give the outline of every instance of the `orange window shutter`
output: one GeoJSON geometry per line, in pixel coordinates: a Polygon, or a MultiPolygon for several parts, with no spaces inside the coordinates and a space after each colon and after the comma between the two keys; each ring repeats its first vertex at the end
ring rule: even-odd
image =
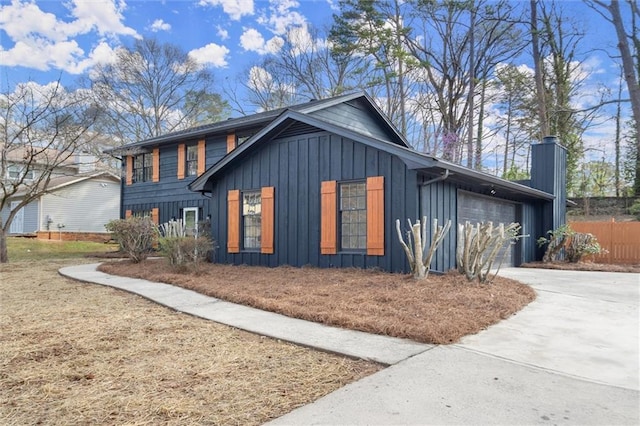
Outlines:
{"type": "Polygon", "coordinates": [[[384,231],[385,227],[384,210],[384,176],[367,177],[367,255],[375,255],[380,256],[384,255],[384,231]]]}
{"type": "Polygon", "coordinates": [[[159,208],[152,208],[151,213],[151,219],[154,224],[158,225],[159,223],[159,208]]]}
{"type": "Polygon", "coordinates": [[[337,254],[337,181],[323,181],[321,185],[321,254],[337,254]]]}
{"type": "Polygon", "coordinates": [[[127,156],[126,159],[126,185],[130,185],[132,184],[133,176],[133,163],[134,161],[133,156],[127,156]]]}
{"type": "Polygon", "coordinates": [[[261,253],[268,254],[274,254],[274,235],[275,213],[275,191],[274,187],[263,187],[261,191],[261,211],[262,215],[261,220],[261,253]]]}
{"type": "Polygon", "coordinates": [[[184,143],[178,145],[177,162],[177,179],[184,179],[185,175],[185,167],[186,161],[185,157],[186,153],[186,148],[184,143]]]}
{"type": "Polygon", "coordinates": [[[228,253],[239,253],[240,249],[240,190],[229,190],[227,198],[228,206],[228,226],[227,249],[228,253]]]}
{"type": "Polygon", "coordinates": [[[160,176],[160,159],[159,148],[155,148],[153,149],[153,153],[152,162],[153,160],[152,171],[153,175],[152,176],[152,181],[155,182],[159,182],[160,176]]]}
{"type": "Polygon", "coordinates": [[[206,159],[205,154],[206,156],[206,149],[205,140],[203,139],[198,142],[197,172],[198,176],[199,176],[204,173],[205,169],[206,159]]]}
{"type": "Polygon", "coordinates": [[[126,210],[125,213],[125,219],[127,219],[131,217],[132,215],[132,210],[126,210]]]}
{"type": "Polygon", "coordinates": [[[236,138],[235,133],[231,133],[227,135],[227,153],[229,153],[235,149],[236,147],[236,138]]]}

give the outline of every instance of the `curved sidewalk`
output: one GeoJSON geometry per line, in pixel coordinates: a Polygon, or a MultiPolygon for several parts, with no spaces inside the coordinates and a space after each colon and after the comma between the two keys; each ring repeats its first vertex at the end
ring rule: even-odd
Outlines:
{"type": "Polygon", "coordinates": [[[434,347],[433,345],[423,344],[408,340],[384,336],[327,326],[249,307],[228,302],[172,285],[132,278],[110,275],[97,271],[98,263],[60,268],[59,274],[80,281],[113,287],[133,293],[175,310],[265,336],[351,357],[378,362],[387,365],[392,365],[434,347]]]}

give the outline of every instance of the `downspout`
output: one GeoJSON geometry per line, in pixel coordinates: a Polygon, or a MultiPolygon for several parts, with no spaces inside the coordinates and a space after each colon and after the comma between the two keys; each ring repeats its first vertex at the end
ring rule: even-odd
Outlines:
{"type": "Polygon", "coordinates": [[[450,173],[449,169],[445,169],[445,173],[440,176],[437,177],[429,180],[425,182],[421,183],[421,186],[427,186],[429,185],[437,182],[446,180],[449,177],[450,173]]]}

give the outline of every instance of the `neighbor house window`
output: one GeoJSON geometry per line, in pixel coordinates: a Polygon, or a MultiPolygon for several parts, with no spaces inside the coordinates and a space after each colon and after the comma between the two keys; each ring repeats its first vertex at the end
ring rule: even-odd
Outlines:
{"type": "Polygon", "coordinates": [[[134,156],[133,167],[133,182],[149,182],[152,180],[153,162],[153,153],[146,153],[134,156]]]}
{"type": "Polygon", "coordinates": [[[194,144],[195,145],[188,145],[186,149],[186,176],[196,176],[198,173],[198,146],[194,144]]]}
{"type": "Polygon", "coordinates": [[[261,211],[262,203],[260,191],[253,191],[249,192],[243,192],[242,197],[242,216],[243,244],[243,248],[248,250],[259,249],[261,248],[261,234],[262,216],[261,211]]]}
{"type": "Polygon", "coordinates": [[[363,250],[367,248],[367,215],[366,192],[366,182],[350,182],[339,184],[339,202],[340,238],[342,250],[363,250]]]}
{"type": "Polygon", "coordinates": [[[33,170],[25,170],[21,167],[16,165],[9,165],[8,168],[8,178],[11,180],[18,180],[22,178],[25,180],[33,180],[34,176],[33,170]]]}

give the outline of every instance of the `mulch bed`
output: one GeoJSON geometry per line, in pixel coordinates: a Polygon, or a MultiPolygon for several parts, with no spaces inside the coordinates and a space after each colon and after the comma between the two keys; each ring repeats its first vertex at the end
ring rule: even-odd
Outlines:
{"type": "Polygon", "coordinates": [[[345,328],[409,339],[424,343],[445,344],[455,343],[463,336],[476,333],[514,314],[536,298],[535,293],[530,287],[510,279],[498,277],[490,284],[470,283],[462,276],[454,272],[442,275],[431,274],[427,281],[417,281],[406,275],[356,269],[333,269],[280,267],[274,268],[212,264],[201,265],[197,272],[181,272],[173,270],[163,258],[134,264],[128,261],[103,263],[99,270],[110,274],[142,278],[152,281],[169,283],[225,300],[283,314],[288,316],[345,328]]]}

